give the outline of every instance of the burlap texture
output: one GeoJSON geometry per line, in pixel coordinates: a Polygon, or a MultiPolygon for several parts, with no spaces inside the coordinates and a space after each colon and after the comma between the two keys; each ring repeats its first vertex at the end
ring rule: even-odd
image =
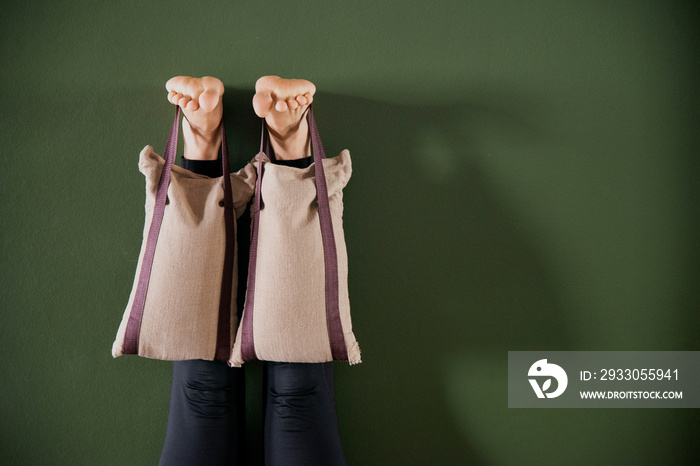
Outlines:
{"type": "MultiPolygon", "coordinates": [[[[268,158],[263,154],[262,200],[260,218],[253,316],[254,344],[257,358],[261,360],[292,362],[322,362],[334,360],[331,353],[326,320],[324,255],[317,207],[314,165],[303,169],[270,163],[268,158]]],[[[360,363],[360,350],[352,330],[348,292],[348,261],[343,226],[343,191],[352,173],[350,153],[345,149],[338,157],[323,160],[338,260],[340,311],[342,326],[350,364],[360,363]]],[[[242,366],[241,343],[241,331],[239,327],[230,362],[234,366],[242,366]]],[[[256,168],[259,155],[251,162],[256,168]]]]}
{"type": "MultiPolygon", "coordinates": [[[[169,360],[200,359],[213,360],[216,349],[219,303],[225,248],[225,231],[224,208],[218,204],[225,198],[221,178],[209,178],[173,165],[168,190],[168,198],[155,252],[139,336],[139,355],[150,358],[169,360]]],[[[144,227],[143,241],[131,294],[112,349],[113,357],[121,356],[126,328],[140,273],[147,238],[152,218],[158,184],[164,164],[163,158],[156,154],[151,146],[147,146],[140,152],[139,169],[146,177],[146,219],[144,227]]],[[[236,219],[241,215],[254,192],[256,172],[253,166],[249,164],[230,176],[236,219]]],[[[234,258],[231,306],[231,342],[237,328],[236,298],[237,280],[237,251],[234,258]]]]}

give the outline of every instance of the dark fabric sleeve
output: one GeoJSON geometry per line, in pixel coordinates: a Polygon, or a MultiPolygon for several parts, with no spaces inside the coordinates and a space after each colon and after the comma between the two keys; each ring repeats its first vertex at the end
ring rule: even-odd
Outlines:
{"type": "Polygon", "coordinates": [[[219,158],[215,160],[191,160],[183,157],[182,156],[180,166],[194,173],[200,174],[211,177],[217,177],[221,176],[223,172],[221,159],[219,158]]]}
{"type": "Polygon", "coordinates": [[[287,166],[298,168],[306,168],[310,166],[313,162],[313,156],[303,158],[290,160],[280,160],[274,159],[273,164],[287,166]]]}

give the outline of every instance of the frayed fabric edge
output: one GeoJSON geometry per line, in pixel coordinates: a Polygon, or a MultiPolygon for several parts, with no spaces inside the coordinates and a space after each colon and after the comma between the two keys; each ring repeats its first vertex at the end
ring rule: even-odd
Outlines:
{"type": "Polygon", "coordinates": [[[360,348],[356,341],[348,350],[348,364],[353,365],[359,364],[362,362],[360,348]]]}

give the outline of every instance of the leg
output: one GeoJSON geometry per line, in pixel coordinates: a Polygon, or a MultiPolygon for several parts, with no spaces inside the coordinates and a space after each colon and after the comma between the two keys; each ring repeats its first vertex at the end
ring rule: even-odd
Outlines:
{"type": "Polygon", "coordinates": [[[314,85],[307,80],[295,79],[283,79],[276,76],[266,76],[259,79],[256,83],[256,93],[253,99],[253,106],[257,115],[265,119],[270,133],[272,147],[278,159],[287,160],[303,158],[311,154],[307,120],[304,117],[309,106],[313,100],[313,96],[316,90],[314,85]]]}
{"type": "Polygon", "coordinates": [[[224,92],[224,87],[221,81],[212,77],[195,78],[184,76],[178,76],[170,79],[165,85],[168,92],[168,100],[172,103],[181,107],[184,113],[183,125],[184,153],[185,158],[192,160],[214,160],[218,158],[218,152],[221,141],[219,126],[223,113],[222,97],[224,92]]]}
{"type": "Polygon", "coordinates": [[[173,366],[173,380],[165,443],[159,463],[162,466],[182,465],[193,466],[237,465],[242,464],[242,449],[244,410],[243,402],[245,389],[243,371],[229,368],[226,363],[219,361],[191,360],[189,361],[174,361],[173,366]]]}
{"type": "MultiPolygon", "coordinates": [[[[243,370],[229,368],[226,363],[218,361],[192,360],[173,362],[173,379],[166,437],[159,465],[233,465],[242,464],[245,411],[244,406],[245,387],[243,370]]],[[[185,159],[182,164],[190,170],[213,177],[221,176],[222,166],[216,160],[220,143],[219,125],[222,115],[221,97],[223,93],[223,85],[216,78],[203,78],[175,77],[168,81],[169,101],[184,108],[183,133],[185,144],[185,159]]]]}
{"type": "MultiPolygon", "coordinates": [[[[338,429],[333,390],[333,362],[319,364],[266,362],[265,367],[266,383],[265,414],[265,462],[267,466],[346,466],[338,429]]],[[[264,76],[257,81],[253,104],[256,114],[265,119],[270,133],[272,145],[277,159],[292,160],[308,157],[311,153],[308,123],[305,117],[307,109],[314,99],[315,87],[310,81],[296,79],[288,80],[273,76],[264,76]]]]}
{"type": "Polygon", "coordinates": [[[338,429],[333,388],[333,362],[323,363],[290,363],[266,362],[267,385],[265,407],[265,466],[343,466],[347,464],[344,455],[338,429]]]}

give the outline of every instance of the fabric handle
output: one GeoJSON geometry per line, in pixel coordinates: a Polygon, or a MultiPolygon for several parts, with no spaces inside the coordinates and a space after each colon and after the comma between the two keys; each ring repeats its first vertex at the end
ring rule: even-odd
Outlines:
{"type": "MultiPolygon", "coordinates": [[[[176,158],[181,108],[176,106],[175,118],[164,151],[164,165],[158,185],[152,219],[148,234],[138,282],[126,329],[123,347],[124,354],[138,354],[140,330],[157,242],[166,207],[167,194],[172,168],[176,158]]],[[[214,359],[228,361],[230,349],[230,323],[233,268],[236,228],[230,176],[229,154],[223,118],[220,127],[222,141],[220,150],[223,170],[224,213],[226,244],[225,248],[217,329],[217,341],[214,359]]]]}

